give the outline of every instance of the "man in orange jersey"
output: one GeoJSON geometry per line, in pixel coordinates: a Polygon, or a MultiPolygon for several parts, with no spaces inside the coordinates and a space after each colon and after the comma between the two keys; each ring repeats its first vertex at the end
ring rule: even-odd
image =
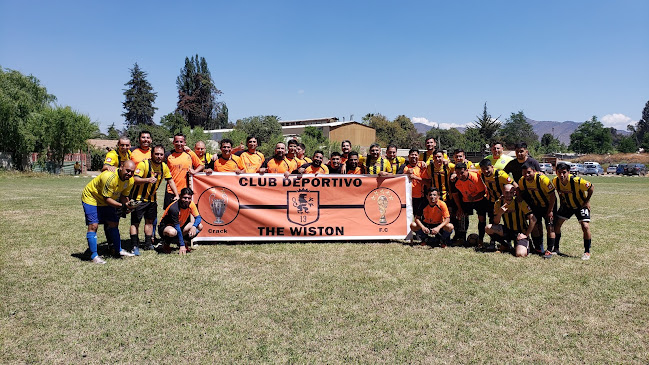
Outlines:
{"type": "Polygon", "coordinates": [[[201,217],[195,204],[192,200],[193,192],[191,189],[186,187],[181,190],[180,195],[180,199],[175,201],[166,208],[162,216],[159,232],[164,241],[162,250],[166,253],[171,253],[170,243],[176,239],[178,242],[180,255],[184,255],[188,252],[184,240],[191,240],[202,230],[201,217]]]}
{"type": "Polygon", "coordinates": [[[150,132],[146,130],[142,130],[139,134],[138,140],[139,146],[135,148],[131,148],[131,155],[130,159],[136,163],[136,166],[143,161],[151,158],[151,148],[152,140],[150,132]]]}
{"type": "Polygon", "coordinates": [[[232,141],[229,139],[223,139],[220,143],[221,151],[221,155],[213,157],[204,170],[205,174],[211,174],[213,171],[218,172],[234,172],[239,174],[245,171],[238,167],[240,157],[232,154],[232,141]]]}
{"type": "MultiPolygon", "coordinates": [[[[479,222],[478,226],[480,245],[483,242],[485,233],[486,219],[487,210],[489,206],[485,197],[486,191],[485,185],[480,178],[477,172],[469,171],[465,163],[461,163],[454,166],[457,177],[455,184],[455,190],[453,195],[457,208],[456,217],[464,222],[464,227],[468,227],[468,216],[473,215],[474,209],[477,213],[479,222]]],[[[459,238],[464,241],[466,240],[466,231],[458,232],[459,238]]]]}
{"type": "Polygon", "coordinates": [[[352,145],[350,141],[349,140],[345,140],[341,142],[341,163],[344,165],[349,157],[349,154],[352,150],[352,145]]]}
{"type": "Polygon", "coordinates": [[[254,136],[248,136],[246,140],[247,150],[243,151],[239,151],[234,154],[239,157],[238,165],[239,169],[246,173],[257,173],[265,159],[263,153],[257,151],[258,143],[258,139],[254,136]]]}
{"type": "Polygon", "coordinates": [[[329,170],[327,166],[323,163],[324,155],[323,151],[318,150],[314,152],[313,158],[311,163],[306,163],[301,166],[292,173],[303,174],[328,174],[329,170]]]}
{"type": "Polygon", "coordinates": [[[291,163],[295,165],[295,169],[300,166],[303,162],[297,158],[297,156],[296,151],[298,147],[298,143],[296,139],[292,139],[288,141],[285,155],[285,159],[291,163]]]}
{"type": "MultiPolygon", "coordinates": [[[[166,163],[168,166],[177,189],[182,190],[183,188],[188,187],[189,176],[200,172],[205,168],[196,154],[190,148],[186,146],[185,137],[182,133],[178,133],[173,138],[174,151],[166,157],[166,163]]],[[[167,186],[164,202],[164,208],[166,209],[173,200],[175,196],[171,190],[170,186],[167,186]]]]}
{"type": "Polygon", "coordinates": [[[213,156],[208,151],[207,153],[205,142],[201,141],[197,141],[199,142],[196,142],[194,148],[194,152],[205,166],[212,160],[213,156]]]}
{"type": "Polygon", "coordinates": [[[282,142],[278,142],[275,147],[275,155],[271,158],[266,158],[262,164],[259,170],[259,174],[270,173],[283,173],[287,178],[293,170],[297,169],[297,167],[294,160],[289,162],[285,157],[286,145],[282,142]]]}
{"type": "Polygon", "coordinates": [[[139,238],[138,233],[140,223],[143,217],[145,221],[144,229],[145,239],[144,250],[153,250],[154,222],[157,217],[157,191],[163,180],[166,180],[174,196],[173,201],[178,200],[178,192],[168,167],[164,161],[165,154],[165,150],[162,145],[158,145],[153,148],[153,155],[151,159],[146,159],[138,164],[134,174],[134,181],[135,185],[131,191],[130,199],[140,202],[132,213],[131,218],[130,236],[134,254],[139,256],[139,238]]]}
{"type": "MultiPolygon", "coordinates": [[[[450,238],[453,231],[454,227],[450,222],[450,214],[446,205],[439,197],[439,193],[437,189],[433,187],[428,192],[426,197],[427,201],[423,208],[415,215],[415,219],[411,226],[412,231],[420,238],[423,244],[433,245],[438,244],[443,248],[450,244],[450,238]]],[[[418,155],[418,150],[415,150],[418,155]]]]}
{"type": "Polygon", "coordinates": [[[345,164],[343,164],[346,168],[346,174],[365,174],[364,166],[360,163],[359,156],[358,152],[354,151],[350,151],[348,154],[348,158],[345,164]]]}
{"type": "Polygon", "coordinates": [[[342,170],[341,155],[339,152],[332,152],[330,158],[330,159],[327,165],[330,174],[343,174],[342,170]]]}
{"type": "MultiPolygon", "coordinates": [[[[515,187],[511,184],[506,184],[503,188],[503,192],[502,196],[495,204],[495,216],[493,224],[486,225],[486,231],[493,239],[504,240],[508,241],[512,239],[515,243],[515,257],[527,257],[529,249],[529,237],[537,221],[528,205],[523,201],[517,201],[514,197],[515,187]],[[503,221],[501,225],[501,217],[503,221]]],[[[509,246],[508,242],[505,246],[509,246]]]]}
{"type": "Polygon", "coordinates": [[[426,201],[426,197],[424,197],[424,182],[430,179],[427,168],[419,164],[419,153],[418,149],[410,149],[408,157],[408,163],[401,168],[398,173],[408,175],[412,186],[412,205],[415,216],[419,214],[420,211],[423,207],[426,201]]]}
{"type": "Polygon", "coordinates": [[[303,164],[312,162],[312,159],[306,156],[305,155],[306,151],[306,147],[304,143],[299,143],[296,148],[296,158],[302,162],[302,163],[298,164],[301,166],[303,164]]]}

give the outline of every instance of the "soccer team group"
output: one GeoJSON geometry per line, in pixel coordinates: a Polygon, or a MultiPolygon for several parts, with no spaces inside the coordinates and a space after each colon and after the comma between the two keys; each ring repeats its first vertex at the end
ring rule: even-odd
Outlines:
{"type": "Polygon", "coordinates": [[[174,150],[167,152],[162,145],[152,146],[151,132],[143,131],[138,136],[138,147],[132,147],[128,137],[120,137],[117,148],[107,153],[101,174],[87,184],[82,194],[82,201],[87,227],[87,240],[92,262],[102,264],[106,262],[98,255],[97,232],[99,224],[103,224],[106,237],[115,255],[119,257],[137,256],[140,250],[139,232],[140,222],[144,219],[144,250],[154,249],[155,226],[162,241],[160,252],[171,253],[171,244],[179,245],[179,254],[184,255],[191,249],[184,243],[197,235],[202,229],[201,216],[192,200],[193,192],[189,186],[189,177],[200,172],[210,174],[214,172],[304,174],[366,174],[384,176],[403,174],[408,176],[412,185],[412,202],[415,215],[411,228],[423,244],[445,247],[453,243],[466,244],[470,215],[478,216],[478,234],[469,235],[469,242],[485,250],[508,250],[520,258],[534,252],[548,259],[559,253],[562,224],[575,214],[582,228],[584,247],[583,261],[590,258],[591,235],[590,230],[590,200],[594,189],[590,182],[571,175],[567,164],[558,163],[556,167],[557,176],[552,180],[541,172],[539,163],[531,157],[525,143],[516,144],[516,159],[504,154],[501,142],[492,142],[490,154],[475,167],[462,149],[453,150],[452,159],[437,148],[435,138],[426,139],[424,153],[412,148],[406,158],[397,155],[397,147],[389,144],[384,157],[378,144],[371,144],[368,156],[359,156],[348,140],[341,143],[341,152],[333,152],[325,165],[324,151],[315,151],[311,158],[305,156],[305,146],[296,140],[276,144],[273,157],[266,157],[257,150],[258,139],[250,135],[236,153],[230,139],[220,140],[221,154],[214,156],[206,152],[205,143],[199,140],[191,150],[182,134],[176,134],[173,139],[174,150]],[[131,215],[130,236],[132,251],[122,248],[118,225],[120,217],[124,217],[131,215]],[[158,223],[157,191],[163,180],[167,182],[163,206],[164,211],[158,223]],[[543,244],[543,226],[547,233],[547,250],[543,244]],[[490,243],[484,243],[485,234],[490,235],[490,243]],[[557,209],[557,193],[560,203],[557,209]]]}

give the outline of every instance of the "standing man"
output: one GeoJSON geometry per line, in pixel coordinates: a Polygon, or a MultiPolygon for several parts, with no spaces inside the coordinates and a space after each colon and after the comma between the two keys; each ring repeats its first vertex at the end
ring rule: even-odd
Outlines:
{"type": "Polygon", "coordinates": [[[152,140],[150,132],[143,129],[139,134],[138,140],[139,146],[131,149],[131,155],[130,159],[134,161],[137,166],[141,161],[147,160],[151,158],[151,146],[152,140]]]}
{"type": "MultiPolygon", "coordinates": [[[[419,159],[428,165],[434,157],[434,152],[437,151],[437,145],[435,139],[432,137],[428,137],[425,141],[425,146],[427,150],[423,153],[421,154],[419,159]]],[[[444,159],[448,161],[448,156],[444,153],[443,152],[444,159]]]]}
{"type": "Polygon", "coordinates": [[[352,148],[351,142],[349,140],[345,140],[341,142],[341,152],[342,150],[341,157],[341,164],[345,164],[349,157],[349,153],[351,152],[352,148]]]}
{"type": "MultiPolygon", "coordinates": [[[[407,174],[411,182],[412,190],[412,205],[414,214],[416,217],[424,205],[426,200],[424,196],[424,182],[427,181],[430,183],[430,177],[428,173],[428,169],[419,164],[419,153],[418,149],[410,149],[408,157],[408,163],[402,167],[400,173],[407,174]]],[[[436,199],[439,198],[439,191],[437,189],[436,199]]]]}
{"type": "Polygon", "coordinates": [[[591,183],[581,178],[570,175],[570,168],[565,162],[559,162],[556,168],[557,177],[554,178],[553,184],[558,191],[560,199],[560,204],[555,225],[555,244],[553,250],[554,253],[558,254],[561,235],[561,228],[564,222],[569,219],[573,215],[575,215],[581,226],[583,234],[584,250],[582,260],[590,260],[591,234],[589,223],[591,219],[590,206],[590,202],[594,189],[591,183]]]}
{"type": "Polygon", "coordinates": [[[145,235],[144,250],[153,250],[154,222],[157,217],[157,191],[163,180],[167,180],[167,184],[174,195],[173,201],[178,200],[178,192],[167,164],[164,162],[165,150],[162,145],[158,145],[153,148],[153,155],[151,159],[146,159],[138,164],[134,174],[134,181],[135,185],[130,194],[131,199],[140,202],[132,213],[131,218],[130,235],[134,254],[139,256],[139,226],[143,217],[145,219],[144,232],[145,235]]]}
{"type": "MultiPolygon", "coordinates": [[[[174,182],[177,189],[181,190],[186,187],[188,187],[189,176],[200,172],[205,168],[198,157],[190,148],[186,146],[185,137],[182,133],[177,133],[173,138],[174,151],[166,157],[166,163],[168,166],[174,182]]],[[[166,191],[163,208],[166,209],[176,196],[171,189],[170,185],[168,185],[166,191]]]]}
{"type": "Polygon", "coordinates": [[[411,225],[413,231],[421,239],[423,243],[431,245],[438,241],[442,249],[450,245],[450,240],[454,227],[450,222],[450,213],[445,203],[439,199],[439,192],[433,186],[427,194],[427,202],[420,212],[416,213],[415,220],[411,225]]]}
{"type": "Polygon", "coordinates": [[[297,169],[292,173],[303,174],[328,174],[329,170],[327,166],[323,163],[324,155],[323,151],[318,150],[314,152],[312,162],[303,164],[297,169]]]}
{"type": "Polygon", "coordinates": [[[295,166],[295,169],[301,165],[301,161],[296,157],[296,151],[298,147],[298,143],[296,139],[292,139],[288,141],[287,148],[285,156],[285,159],[295,166]]]}
{"type": "Polygon", "coordinates": [[[341,154],[335,151],[331,153],[330,159],[327,165],[330,174],[342,174],[343,166],[342,168],[341,158],[341,154]]]}
{"type": "Polygon", "coordinates": [[[232,153],[232,141],[229,139],[223,139],[220,143],[221,151],[221,155],[212,157],[212,159],[208,164],[204,170],[205,174],[210,174],[214,171],[219,172],[234,172],[239,174],[245,171],[239,168],[240,158],[232,153]]]}
{"type": "Polygon", "coordinates": [[[534,171],[541,171],[540,165],[537,160],[529,156],[529,151],[525,142],[520,142],[515,145],[516,158],[507,163],[504,169],[505,172],[509,174],[513,177],[514,181],[519,181],[522,176],[522,165],[526,163],[533,166],[534,171]]]}
{"type": "Polygon", "coordinates": [[[389,144],[386,149],[386,158],[391,165],[392,170],[395,174],[399,171],[406,165],[408,161],[403,157],[397,156],[397,146],[393,144],[389,144]]]}
{"type": "Polygon", "coordinates": [[[395,171],[392,170],[392,166],[389,161],[385,158],[381,156],[381,147],[375,143],[370,146],[369,150],[369,154],[366,160],[365,167],[368,174],[383,176],[394,174],[395,171]]]}
{"type": "Polygon", "coordinates": [[[525,257],[528,255],[529,241],[529,237],[536,223],[536,219],[531,210],[525,202],[514,199],[514,186],[510,184],[504,185],[503,196],[495,203],[495,214],[494,223],[486,226],[486,231],[494,240],[511,240],[515,241],[515,257],[525,257]],[[501,218],[503,222],[501,225],[501,218]]]}
{"type": "Polygon", "coordinates": [[[98,264],[106,263],[97,253],[97,230],[100,223],[108,226],[107,233],[110,237],[115,254],[121,257],[135,256],[121,247],[121,240],[118,227],[119,219],[117,209],[125,209],[125,205],[129,200],[128,196],[134,184],[133,175],[136,166],[133,161],[125,160],[116,171],[104,171],[87,184],[82,194],[82,201],[87,227],[87,240],[92,262],[98,264]]]}
{"type": "Polygon", "coordinates": [[[295,162],[295,160],[291,161],[287,160],[285,156],[286,146],[282,141],[276,144],[274,157],[266,158],[262,164],[259,170],[259,174],[270,173],[284,173],[286,177],[293,171],[297,169],[295,162]]]}
{"type": "Polygon", "coordinates": [[[468,169],[473,169],[475,168],[473,162],[470,162],[472,161],[466,159],[466,154],[464,150],[460,148],[454,150],[453,155],[455,164],[464,163],[466,164],[468,169]]]}
{"type": "Polygon", "coordinates": [[[105,159],[104,164],[101,170],[102,172],[107,171],[115,172],[123,162],[131,159],[131,153],[130,148],[131,146],[129,137],[123,136],[118,139],[118,145],[116,150],[110,150],[106,155],[105,159]]]}
{"type": "Polygon", "coordinates": [[[162,216],[159,232],[164,241],[162,251],[169,254],[171,251],[170,242],[177,239],[179,247],[179,254],[184,255],[188,252],[185,243],[185,239],[191,240],[202,230],[201,217],[195,204],[192,200],[193,192],[191,189],[186,187],[181,190],[180,195],[180,199],[175,201],[167,207],[162,216]]]}
{"type": "Polygon", "coordinates": [[[504,185],[511,184],[517,187],[516,183],[502,170],[493,168],[490,159],[483,159],[479,164],[481,171],[480,177],[486,188],[487,205],[488,205],[489,222],[493,224],[494,212],[494,204],[502,195],[504,185]]]}
{"type": "Polygon", "coordinates": [[[80,174],[82,170],[81,165],[79,161],[76,161],[74,167],[74,173],[75,175],[80,174]]]}
{"type": "Polygon", "coordinates": [[[238,165],[239,169],[246,173],[257,173],[265,159],[263,153],[257,151],[258,143],[258,139],[254,136],[248,136],[246,140],[247,150],[243,151],[238,151],[235,155],[239,157],[238,165]]]}
{"type": "Polygon", "coordinates": [[[206,147],[205,142],[201,141],[197,141],[199,142],[196,142],[194,148],[194,152],[202,163],[204,164],[202,165],[207,165],[213,158],[212,154],[206,151],[206,147]]]}
{"type": "Polygon", "coordinates": [[[364,167],[359,160],[359,156],[358,152],[354,151],[350,151],[348,155],[349,157],[346,163],[342,165],[346,167],[346,174],[366,174],[364,167]]]}
{"type": "Polygon", "coordinates": [[[503,147],[502,143],[498,141],[494,141],[491,145],[491,149],[492,155],[486,156],[486,159],[489,159],[494,167],[498,169],[504,169],[505,167],[513,158],[509,156],[503,154],[503,147]]]}
{"type": "MultiPolygon", "coordinates": [[[[455,170],[457,177],[455,184],[456,191],[452,194],[456,203],[457,209],[456,215],[458,219],[462,221],[464,227],[469,227],[468,216],[473,215],[474,209],[478,216],[478,226],[480,245],[484,242],[487,209],[490,207],[486,198],[485,199],[486,189],[477,172],[469,171],[464,163],[455,165],[455,170]]],[[[462,241],[466,241],[466,231],[458,231],[457,234],[462,241]]]]}
{"type": "Polygon", "coordinates": [[[311,163],[312,159],[308,157],[305,156],[306,151],[306,147],[304,143],[299,143],[296,148],[296,158],[302,162],[300,165],[307,163],[311,163]]]}
{"type": "Polygon", "coordinates": [[[547,176],[538,172],[534,169],[533,164],[524,163],[522,166],[522,175],[518,185],[519,190],[529,197],[528,204],[531,208],[534,215],[538,221],[532,233],[532,243],[537,253],[544,254],[544,258],[548,259],[552,257],[551,252],[553,250],[555,241],[554,220],[557,212],[556,203],[555,187],[547,176]],[[547,233],[547,250],[543,251],[543,229],[542,220],[545,220],[545,225],[547,233]]]}

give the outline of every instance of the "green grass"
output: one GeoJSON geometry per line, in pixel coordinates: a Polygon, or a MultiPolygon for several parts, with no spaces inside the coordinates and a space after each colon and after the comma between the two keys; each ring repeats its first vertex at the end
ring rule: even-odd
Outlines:
{"type": "MultiPolygon", "coordinates": [[[[0,174],[0,233],[0,346],[0,363],[136,363],[269,363],[359,363],[647,363],[649,356],[649,252],[646,233],[649,211],[646,206],[649,178],[608,177],[588,178],[596,186],[592,204],[593,258],[583,263],[581,233],[575,218],[565,223],[561,249],[571,257],[517,259],[509,255],[477,252],[464,248],[424,249],[389,243],[203,245],[186,257],[145,252],[142,256],[126,260],[108,259],[108,265],[94,265],[77,257],[86,250],[84,219],[79,197],[88,178],[0,174]]],[[[127,222],[122,220],[122,238],[128,238],[127,222]]]]}

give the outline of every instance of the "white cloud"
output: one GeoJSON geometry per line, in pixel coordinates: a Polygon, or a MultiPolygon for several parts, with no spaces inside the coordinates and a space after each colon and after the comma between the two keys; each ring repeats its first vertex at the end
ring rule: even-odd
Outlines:
{"type": "Polygon", "coordinates": [[[600,119],[603,125],[607,127],[613,127],[620,130],[627,130],[627,125],[632,124],[634,125],[638,122],[633,120],[629,117],[623,114],[615,113],[617,114],[609,114],[604,116],[600,119]]]}
{"type": "Polygon", "coordinates": [[[466,124],[446,123],[441,123],[430,121],[426,118],[422,117],[414,117],[410,119],[414,123],[419,123],[427,125],[433,127],[438,127],[442,129],[459,128],[463,128],[467,126],[466,124]]]}

